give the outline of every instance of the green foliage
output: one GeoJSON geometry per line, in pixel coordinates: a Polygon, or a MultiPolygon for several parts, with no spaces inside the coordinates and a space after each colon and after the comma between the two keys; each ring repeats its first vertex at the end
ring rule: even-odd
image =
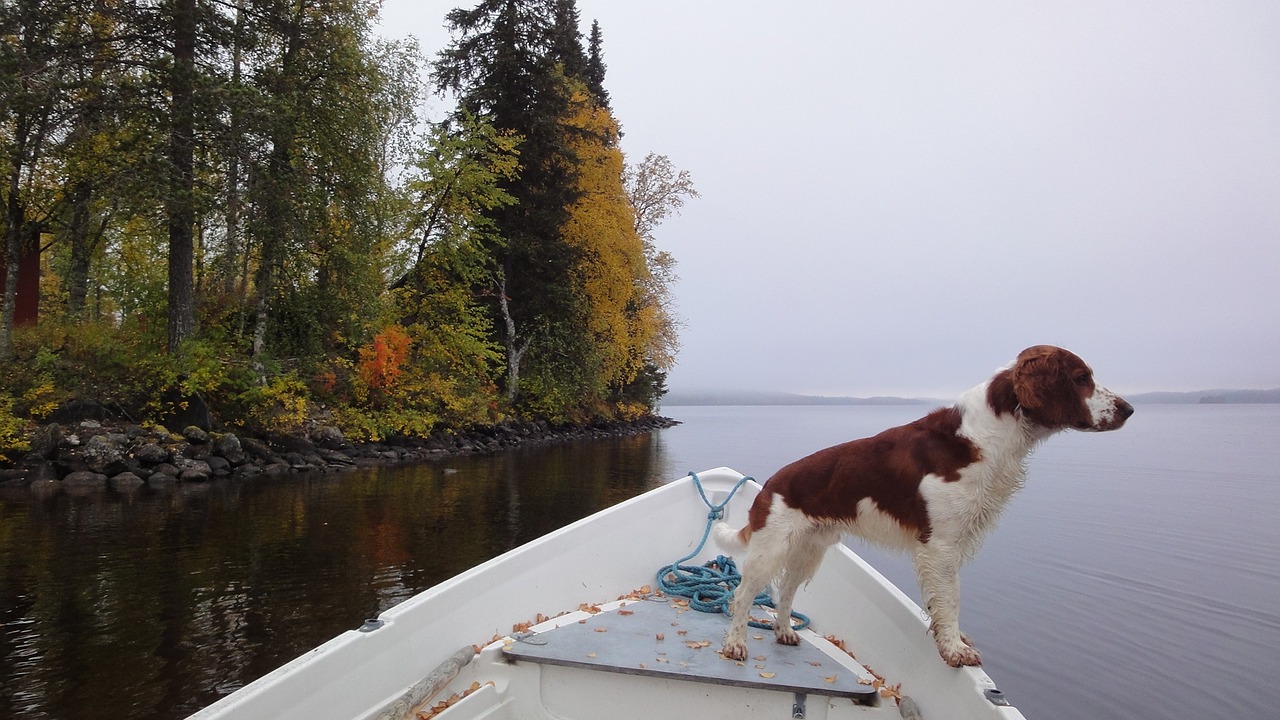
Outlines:
{"type": "Polygon", "coordinates": [[[14,414],[15,400],[8,394],[0,391],[0,462],[6,462],[31,448],[27,439],[28,421],[14,414]]]}
{"type": "Polygon", "coordinates": [[[72,0],[55,5],[0,3],[0,19],[22,43],[0,43],[0,194],[6,223],[45,245],[39,327],[0,334],[0,358],[14,352],[0,379],[0,439],[15,435],[71,398],[93,399],[137,423],[157,420],[193,394],[205,399],[221,422],[257,431],[288,432],[327,412],[355,439],[491,423],[516,413],[559,421],[636,414],[662,394],[653,370],[671,367],[676,324],[667,313],[673,260],[653,246],[652,228],[694,193],[686,175],[654,155],[633,171],[622,164],[618,126],[608,107],[599,26],[584,53],[575,0],[480,0],[446,18],[455,38],[431,66],[431,84],[459,98],[450,118],[413,138],[422,64],[413,45],[374,39],[377,0],[335,0],[299,7],[296,3],[194,4],[119,5],[72,0]],[[170,315],[188,300],[170,292],[191,271],[195,325],[188,340],[169,347],[170,315]],[[194,78],[177,78],[175,31],[183,18],[195,21],[194,78]],[[191,179],[168,131],[191,122],[191,179]],[[171,241],[193,231],[195,256],[185,261],[171,241]]]}
{"type": "Polygon", "coordinates": [[[300,428],[308,415],[309,406],[307,385],[291,373],[270,378],[265,384],[249,388],[234,399],[242,409],[240,417],[242,426],[257,432],[286,433],[300,428]]]}

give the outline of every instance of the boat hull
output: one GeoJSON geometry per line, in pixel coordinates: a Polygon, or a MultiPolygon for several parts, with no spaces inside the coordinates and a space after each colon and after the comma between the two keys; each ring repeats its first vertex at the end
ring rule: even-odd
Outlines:
{"type": "MultiPolygon", "coordinates": [[[[513,628],[590,604],[608,603],[654,582],[658,569],[692,553],[704,536],[708,511],[691,479],[685,477],[572,524],[475,567],[384,612],[367,629],[348,631],[191,716],[191,720],[314,720],[321,717],[389,720],[420,700],[411,690],[462,648],[491,646],[464,667],[434,701],[479,682],[480,689],[450,710],[443,718],[652,718],[658,697],[663,706],[680,707],[682,716],[765,717],[764,707],[792,708],[793,694],[562,667],[505,662],[494,638],[513,634],[513,628]]],[[[860,662],[918,704],[922,718],[1022,718],[1016,709],[991,702],[992,680],[979,668],[950,668],[939,658],[920,607],[850,550],[838,543],[830,549],[816,577],[797,595],[796,608],[811,617],[816,633],[841,638],[860,662]]],[[[899,716],[895,701],[887,697],[881,708],[857,707],[846,698],[811,702],[807,717],[899,716]]],[[[743,476],[725,467],[698,474],[710,501],[721,502],[743,476]]],[[[748,480],[726,508],[726,520],[741,525],[759,486],[748,480]]],[[[709,542],[690,564],[702,563],[720,552],[709,542]]]]}

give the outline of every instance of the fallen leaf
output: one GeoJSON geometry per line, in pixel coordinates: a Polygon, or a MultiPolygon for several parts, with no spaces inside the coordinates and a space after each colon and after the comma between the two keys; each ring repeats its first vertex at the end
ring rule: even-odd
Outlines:
{"type": "Polygon", "coordinates": [[[882,698],[893,698],[898,701],[902,698],[901,689],[901,683],[893,685],[886,685],[879,690],[882,698]]]}
{"type": "Polygon", "coordinates": [[[767,656],[762,655],[758,655],[753,658],[753,659],[759,661],[764,661],[768,659],[767,656]]]}
{"type": "Polygon", "coordinates": [[[760,672],[760,677],[768,679],[776,676],[776,673],[770,672],[760,672]]]}
{"type": "Polygon", "coordinates": [[[587,654],[587,657],[592,658],[593,658],[597,657],[597,653],[592,652],[587,654]]]}
{"type": "Polygon", "coordinates": [[[634,611],[623,609],[619,609],[618,614],[622,616],[628,616],[636,614],[634,611]]]}
{"type": "Polygon", "coordinates": [[[594,629],[595,632],[602,633],[608,632],[608,628],[599,627],[594,629]]]}
{"type": "Polygon", "coordinates": [[[830,683],[834,683],[836,680],[837,675],[834,675],[826,677],[823,678],[825,682],[830,683]]]}
{"type": "Polygon", "coordinates": [[[657,633],[656,636],[657,641],[664,641],[666,636],[662,633],[657,633]]]}

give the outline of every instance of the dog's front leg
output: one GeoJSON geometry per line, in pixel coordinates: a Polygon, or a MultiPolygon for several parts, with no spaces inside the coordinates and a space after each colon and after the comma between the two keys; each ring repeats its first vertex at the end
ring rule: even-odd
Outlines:
{"type": "Polygon", "coordinates": [[[915,554],[914,563],[924,602],[931,618],[930,628],[941,656],[950,666],[981,665],[981,655],[961,633],[958,624],[959,602],[959,577],[960,553],[954,548],[941,543],[930,542],[920,547],[915,554]]]}

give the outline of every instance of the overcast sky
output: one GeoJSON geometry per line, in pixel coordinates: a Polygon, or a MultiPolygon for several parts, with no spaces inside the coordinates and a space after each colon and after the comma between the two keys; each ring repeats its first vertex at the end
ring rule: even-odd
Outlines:
{"type": "MultiPolygon", "coordinates": [[[[1099,381],[1121,392],[1276,387],[1280,385],[1280,7],[1274,0],[1083,0],[1047,4],[1015,0],[935,1],[579,0],[584,35],[599,20],[612,105],[625,133],[623,149],[634,162],[655,151],[690,172],[701,196],[658,229],[658,243],[678,259],[677,311],[685,324],[672,390],[755,389],[830,395],[917,395],[947,398],[979,382],[1029,344],[1050,343],[1072,348],[1093,365],[1099,381]]],[[[381,31],[394,38],[413,34],[431,59],[450,38],[441,26],[447,10],[473,2],[386,0],[381,31]]]]}

